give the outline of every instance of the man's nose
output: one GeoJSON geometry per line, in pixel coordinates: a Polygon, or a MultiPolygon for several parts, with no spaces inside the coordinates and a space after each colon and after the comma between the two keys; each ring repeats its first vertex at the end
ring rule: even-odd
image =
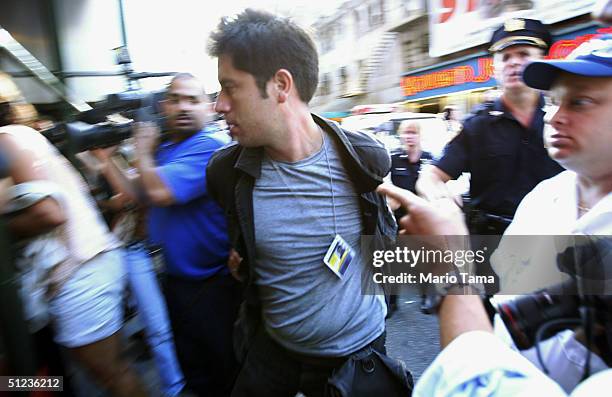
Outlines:
{"type": "Polygon", "coordinates": [[[560,107],[556,105],[547,105],[544,110],[545,110],[544,121],[545,123],[553,125],[563,122],[563,116],[560,107]]]}
{"type": "Polygon", "coordinates": [[[176,102],[176,106],[175,108],[179,113],[182,112],[189,110],[189,106],[188,101],[182,100],[180,100],[176,102]]]}
{"type": "Polygon", "coordinates": [[[515,65],[521,65],[519,64],[523,63],[521,57],[512,55],[514,56],[510,56],[509,60],[509,64],[514,66],[515,65]]]}
{"type": "Polygon", "coordinates": [[[216,103],[215,101],[214,110],[218,113],[227,113],[229,110],[229,103],[226,99],[224,94],[221,92],[218,97],[216,103]]]}

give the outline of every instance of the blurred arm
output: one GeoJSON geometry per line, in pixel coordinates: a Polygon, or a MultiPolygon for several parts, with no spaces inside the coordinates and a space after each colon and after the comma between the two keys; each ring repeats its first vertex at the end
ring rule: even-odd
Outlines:
{"type": "Polygon", "coordinates": [[[138,203],[144,201],[144,195],[137,176],[130,177],[124,173],[121,169],[115,162],[113,158],[110,158],[102,164],[101,172],[113,190],[117,194],[110,199],[117,203],[118,206],[122,207],[130,203],[138,203]]]}
{"type": "MultiPolygon", "coordinates": [[[[460,209],[449,199],[438,200],[434,203],[426,201],[410,192],[392,185],[382,185],[376,190],[399,204],[409,213],[399,221],[406,233],[421,236],[432,236],[428,243],[434,243],[438,237],[452,246],[444,246],[445,249],[457,250],[466,249],[463,238],[451,238],[455,236],[467,236],[468,232],[460,209]]],[[[452,291],[442,300],[439,313],[441,347],[443,348],[461,334],[471,331],[480,331],[493,332],[492,327],[479,295],[461,294],[461,291],[452,291]]],[[[447,273],[447,269],[443,268],[439,274],[447,273]]],[[[432,245],[442,247],[438,243],[432,245]]]]}
{"type": "MultiPolygon", "coordinates": [[[[431,396],[450,397],[503,396],[532,395],[534,390],[538,390],[538,395],[555,396],[566,396],[562,389],[517,352],[513,351],[495,336],[483,305],[478,295],[455,295],[449,294],[442,301],[438,313],[440,326],[441,352],[421,376],[413,391],[413,397],[427,397],[431,396]]],[[[401,221],[406,231],[419,236],[435,236],[439,237],[467,235],[467,230],[459,211],[452,201],[447,199],[439,200],[435,203],[428,202],[410,192],[391,185],[382,185],[376,190],[401,204],[409,212],[401,221]]]]}
{"type": "Polygon", "coordinates": [[[449,175],[436,166],[430,165],[431,166],[424,167],[416,183],[416,190],[419,195],[429,201],[433,201],[440,198],[451,197],[451,195],[446,186],[446,182],[452,179],[449,175]]]}
{"type": "MultiPolygon", "coordinates": [[[[48,197],[8,218],[8,228],[16,237],[30,237],[45,233],[50,231],[66,222],[66,218],[64,213],[58,202],[50,197],[48,197]]],[[[7,134],[0,134],[0,143],[7,152],[12,154],[10,168],[10,175],[14,184],[18,184],[26,182],[47,179],[34,167],[35,159],[32,153],[28,151],[20,149],[11,136],[7,134]]]]}
{"type": "Polygon", "coordinates": [[[156,167],[153,154],[159,139],[159,129],[152,123],[139,123],[134,126],[137,158],[136,164],[140,177],[140,182],[143,188],[144,192],[150,203],[156,206],[168,206],[174,204],[176,201],[172,191],[164,182],[156,167]]]}
{"type": "Polygon", "coordinates": [[[159,174],[155,165],[153,157],[151,154],[139,154],[136,166],[139,172],[141,184],[148,201],[155,206],[168,206],[175,203],[175,199],[172,193],[159,174]]]}

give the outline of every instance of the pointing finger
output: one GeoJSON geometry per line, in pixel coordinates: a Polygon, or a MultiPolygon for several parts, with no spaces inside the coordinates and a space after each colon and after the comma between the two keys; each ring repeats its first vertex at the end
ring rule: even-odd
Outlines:
{"type": "Polygon", "coordinates": [[[416,205],[422,205],[425,201],[413,193],[409,191],[387,183],[383,183],[377,188],[377,192],[386,196],[400,203],[402,207],[409,211],[412,206],[416,205]]]}

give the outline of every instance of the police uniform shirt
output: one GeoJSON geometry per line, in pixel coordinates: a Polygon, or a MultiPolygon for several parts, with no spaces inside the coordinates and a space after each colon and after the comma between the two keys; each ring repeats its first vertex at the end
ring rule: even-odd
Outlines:
{"type": "Polygon", "coordinates": [[[482,106],[471,116],[465,120],[463,130],[445,147],[444,154],[435,165],[454,179],[459,177],[462,172],[471,172],[470,193],[472,204],[483,211],[502,216],[512,217],[522,198],[542,180],[550,178],[563,170],[561,166],[549,157],[543,143],[543,96],[528,128],[523,127],[503,104],[501,98],[482,106]]]}
{"type": "Polygon", "coordinates": [[[402,153],[396,153],[391,156],[392,165],[391,166],[391,180],[394,185],[410,191],[416,194],[415,186],[423,160],[432,160],[432,156],[429,152],[423,151],[418,161],[414,163],[410,162],[408,154],[402,153]]]}

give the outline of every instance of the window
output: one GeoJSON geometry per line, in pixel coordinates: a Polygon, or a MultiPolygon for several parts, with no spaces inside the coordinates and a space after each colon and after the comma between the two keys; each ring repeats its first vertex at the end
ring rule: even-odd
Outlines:
{"type": "Polygon", "coordinates": [[[405,72],[407,72],[414,67],[415,63],[415,54],[413,40],[407,39],[402,42],[402,49],[403,67],[405,72]]]}
{"type": "Polygon", "coordinates": [[[325,96],[329,95],[331,91],[330,88],[330,78],[329,73],[324,73],[321,77],[319,85],[319,95],[321,96],[325,96]]]}
{"type": "Polygon", "coordinates": [[[347,91],[348,81],[348,77],[347,68],[344,66],[339,69],[339,87],[340,93],[344,93],[347,91]]]}
{"type": "Polygon", "coordinates": [[[423,32],[425,33],[421,36],[422,38],[420,52],[421,50],[422,54],[428,54],[429,50],[429,33],[427,32],[423,32]]]}
{"type": "Polygon", "coordinates": [[[359,11],[358,10],[354,10],[353,13],[354,29],[355,37],[359,38],[360,34],[361,34],[360,19],[359,11]]]}
{"type": "Polygon", "coordinates": [[[422,0],[403,0],[402,3],[403,12],[405,17],[408,17],[421,12],[426,9],[426,6],[422,0]]]}
{"type": "Polygon", "coordinates": [[[369,4],[367,8],[368,12],[368,20],[370,28],[374,28],[380,26],[384,24],[384,0],[378,0],[377,2],[369,4]]]}
{"type": "Polygon", "coordinates": [[[321,28],[319,32],[319,38],[321,49],[322,54],[326,53],[330,51],[334,48],[334,39],[335,31],[333,25],[329,25],[321,28]]]}

